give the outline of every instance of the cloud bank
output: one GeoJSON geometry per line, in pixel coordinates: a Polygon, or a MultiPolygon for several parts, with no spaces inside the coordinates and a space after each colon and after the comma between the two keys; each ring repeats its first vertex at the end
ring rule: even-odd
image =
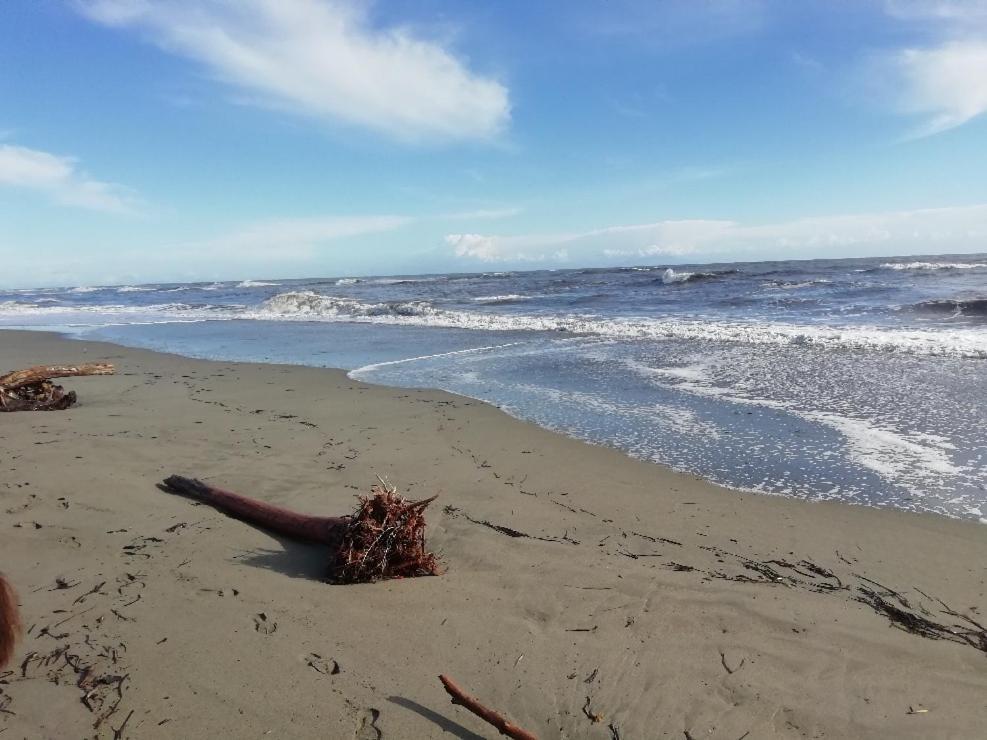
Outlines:
{"type": "Polygon", "coordinates": [[[372,27],[362,4],[332,0],[167,0],[79,0],[78,6],[86,17],[105,26],[141,30],[163,49],[199,63],[214,76],[252,97],[254,102],[302,113],[320,120],[368,128],[392,138],[409,141],[487,139],[505,129],[510,117],[509,91],[496,80],[476,74],[439,43],[418,38],[409,30],[401,28],[379,29],[372,27]]]}
{"type": "Polygon", "coordinates": [[[133,213],[136,208],[136,202],[125,189],[117,185],[96,180],[79,170],[75,159],[29,148],[11,145],[0,145],[0,185],[37,191],[43,193],[58,203],[92,210],[114,213],[133,213]]]}
{"type": "Polygon", "coordinates": [[[17,250],[5,261],[0,283],[13,286],[17,275],[29,276],[31,286],[80,284],[101,285],[153,282],[263,278],[313,277],[320,269],[331,275],[343,272],[335,262],[349,259],[354,240],[398,229],[412,221],[406,217],[389,215],[345,216],[322,215],[313,217],[270,219],[242,225],[216,236],[187,241],[176,241],[144,246],[99,244],[100,260],[90,259],[96,251],[92,246],[76,249],[57,260],[39,261],[26,250],[17,250]]]}
{"type": "Polygon", "coordinates": [[[548,263],[567,262],[582,265],[659,261],[666,262],[803,258],[906,254],[979,252],[987,249],[987,203],[973,206],[807,218],[771,224],[749,225],[729,220],[682,220],[610,227],[581,233],[512,235],[448,234],[444,243],[461,260],[479,262],[548,263]]]}

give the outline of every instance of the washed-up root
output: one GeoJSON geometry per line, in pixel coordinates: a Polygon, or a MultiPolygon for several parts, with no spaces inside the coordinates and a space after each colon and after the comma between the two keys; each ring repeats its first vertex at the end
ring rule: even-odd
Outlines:
{"type": "Polygon", "coordinates": [[[338,583],[372,582],[380,579],[413,577],[438,574],[442,571],[436,555],[428,551],[425,542],[425,510],[435,497],[415,502],[407,502],[393,488],[381,481],[373,487],[369,496],[360,496],[358,509],[349,517],[342,530],[342,535],[330,569],[329,580],[338,583]]]}
{"type": "Polygon", "coordinates": [[[330,582],[344,584],[373,582],[385,579],[437,575],[442,571],[438,559],[426,546],[424,510],[436,497],[410,503],[382,481],[371,488],[370,495],[358,497],[359,504],[353,515],[337,517],[321,517],[302,514],[208,485],[198,480],[172,475],[163,482],[165,488],[211,505],[237,518],[294,539],[329,545],[330,551],[327,578],[330,582]]]}
{"type": "Polygon", "coordinates": [[[38,366],[5,374],[0,377],[0,412],[62,410],[70,407],[76,402],[77,398],[75,391],[65,391],[63,387],[52,382],[53,378],[115,374],[114,365],[102,363],[90,363],[81,365],[63,366],[38,366]]]}

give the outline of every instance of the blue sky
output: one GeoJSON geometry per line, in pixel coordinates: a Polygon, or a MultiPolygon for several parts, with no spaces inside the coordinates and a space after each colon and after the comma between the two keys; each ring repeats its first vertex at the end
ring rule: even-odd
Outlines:
{"type": "Polygon", "coordinates": [[[943,0],[710,0],[570,0],[564,3],[380,0],[374,3],[325,0],[7,0],[0,9],[0,284],[13,286],[317,276],[987,251],[987,3],[943,0]]]}

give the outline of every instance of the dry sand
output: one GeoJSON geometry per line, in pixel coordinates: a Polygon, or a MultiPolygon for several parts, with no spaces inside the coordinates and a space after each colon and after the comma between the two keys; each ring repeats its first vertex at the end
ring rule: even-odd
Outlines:
{"type": "Polygon", "coordinates": [[[200,361],[33,333],[1,332],[0,371],[41,363],[107,360],[117,364],[119,376],[64,380],[79,393],[80,405],[66,412],[0,414],[0,566],[17,585],[28,632],[0,689],[0,737],[102,737],[149,738],[471,738],[496,736],[491,728],[450,702],[435,676],[447,672],[476,696],[543,738],[977,738],[987,736],[987,655],[973,646],[910,635],[858,600],[860,587],[896,589],[937,622],[961,624],[921,590],[965,615],[986,623],[987,527],[929,516],[737,493],[519,422],[490,406],[443,393],[367,386],[330,370],[200,361]],[[429,512],[431,544],[449,566],[445,576],[356,586],[325,585],[325,551],[278,538],[155,487],[169,473],[181,473],[310,513],[346,514],[379,473],[412,497],[441,494],[429,512]],[[529,534],[516,538],[483,522],[529,534]]]}

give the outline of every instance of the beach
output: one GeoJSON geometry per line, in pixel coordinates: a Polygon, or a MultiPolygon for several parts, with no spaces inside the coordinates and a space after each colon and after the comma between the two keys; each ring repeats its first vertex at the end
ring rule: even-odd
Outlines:
{"type": "Polygon", "coordinates": [[[438,391],[367,385],[334,370],[282,365],[205,361],[42,333],[0,332],[0,370],[81,361],[113,362],[117,376],[65,379],[80,401],[66,412],[0,414],[0,567],[18,588],[27,632],[0,687],[0,735],[6,737],[271,737],[390,738],[495,737],[494,730],[449,700],[436,676],[448,673],[470,693],[542,738],[972,738],[982,736],[987,715],[987,653],[968,640],[923,637],[896,626],[867,593],[958,632],[987,620],[987,528],[974,520],[739,492],[519,421],[491,405],[438,391]],[[282,539],[155,487],[173,472],[313,514],[347,514],[380,475],[412,499],[439,495],[428,511],[428,541],[448,569],[442,576],[351,586],[327,585],[325,549],[282,539]]]}

